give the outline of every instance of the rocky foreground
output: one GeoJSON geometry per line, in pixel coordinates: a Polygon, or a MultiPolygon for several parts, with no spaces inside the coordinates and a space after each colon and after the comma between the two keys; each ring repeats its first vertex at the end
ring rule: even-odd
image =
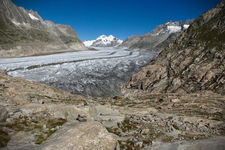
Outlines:
{"type": "Polygon", "coordinates": [[[30,82],[17,78],[13,78],[1,72],[0,79],[0,101],[1,99],[0,116],[0,146],[4,149],[63,149],[92,149],[93,147],[96,149],[114,149],[117,144],[117,140],[111,135],[107,131],[100,123],[95,121],[89,112],[91,108],[95,111],[95,105],[89,105],[87,100],[80,96],[72,95],[66,92],[52,88],[48,86],[38,83],[30,82]]]}
{"type": "Polygon", "coordinates": [[[141,91],[136,91],[136,93],[122,97],[117,97],[105,99],[99,98],[88,99],[77,95],[72,95],[66,92],[39,83],[31,82],[18,78],[14,78],[7,75],[2,71],[0,74],[0,132],[0,146],[4,149],[19,149],[23,150],[28,149],[98,149],[106,150],[107,149],[161,149],[176,148],[195,149],[196,145],[199,149],[202,147],[209,147],[204,145],[211,145],[211,148],[220,149],[225,148],[225,123],[225,96],[210,92],[180,95],[178,94],[160,94],[138,93],[141,91]],[[209,138],[217,136],[211,139],[209,138]]]}

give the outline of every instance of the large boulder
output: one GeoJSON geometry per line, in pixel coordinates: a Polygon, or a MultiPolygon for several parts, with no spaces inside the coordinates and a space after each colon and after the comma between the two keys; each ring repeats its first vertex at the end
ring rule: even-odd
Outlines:
{"type": "Polygon", "coordinates": [[[117,149],[118,143],[117,145],[117,140],[111,135],[107,132],[107,131],[100,123],[92,121],[88,121],[88,122],[79,123],[75,122],[60,130],[55,134],[40,147],[41,149],[46,150],[54,150],[56,149],[65,150],[113,150],[117,149]]]}

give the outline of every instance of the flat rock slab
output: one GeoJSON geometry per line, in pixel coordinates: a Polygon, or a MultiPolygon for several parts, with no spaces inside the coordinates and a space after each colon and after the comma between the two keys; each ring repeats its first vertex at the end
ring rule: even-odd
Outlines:
{"type": "Polygon", "coordinates": [[[95,120],[95,121],[99,121],[100,122],[105,126],[109,127],[114,126],[116,126],[118,122],[120,122],[124,120],[125,116],[118,111],[119,110],[113,109],[113,108],[109,106],[98,105],[96,106],[91,107],[89,113],[95,120]]]}
{"type": "Polygon", "coordinates": [[[116,149],[117,145],[117,140],[113,138],[114,137],[107,132],[107,131],[100,123],[91,121],[91,122],[78,123],[74,123],[69,125],[61,130],[60,130],[55,134],[41,146],[40,145],[40,149],[47,150],[57,150],[55,149],[64,150],[112,150],[116,149]]]}

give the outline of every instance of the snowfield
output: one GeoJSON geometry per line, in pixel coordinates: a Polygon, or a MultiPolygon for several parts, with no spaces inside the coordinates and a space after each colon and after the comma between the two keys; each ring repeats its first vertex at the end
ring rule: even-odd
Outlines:
{"type": "Polygon", "coordinates": [[[37,56],[18,58],[8,58],[0,59],[0,69],[7,71],[9,75],[16,77],[21,77],[27,80],[41,82],[55,87],[61,89],[68,91],[75,94],[81,94],[87,96],[91,96],[102,97],[120,95],[120,87],[125,81],[129,80],[132,75],[133,74],[140,70],[141,67],[149,63],[151,59],[155,56],[155,53],[148,52],[144,51],[131,51],[121,50],[110,48],[102,48],[96,51],[86,51],[72,52],[49,55],[41,56],[37,56]]]}
{"type": "Polygon", "coordinates": [[[32,20],[39,20],[39,19],[30,13],[28,14],[32,20]]]}
{"type": "Polygon", "coordinates": [[[167,26],[167,30],[168,29],[170,33],[180,32],[182,28],[180,27],[182,26],[169,25],[171,26],[167,26]]]}

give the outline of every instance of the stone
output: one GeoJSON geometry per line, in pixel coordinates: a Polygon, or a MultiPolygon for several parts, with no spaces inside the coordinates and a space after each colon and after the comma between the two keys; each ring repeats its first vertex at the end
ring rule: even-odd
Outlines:
{"type": "Polygon", "coordinates": [[[151,130],[147,129],[143,129],[141,133],[143,134],[147,134],[145,135],[149,134],[149,131],[151,130]]]}
{"type": "Polygon", "coordinates": [[[178,99],[171,99],[171,102],[176,103],[181,101],[178,99]]]}
{"type": "Polygon", "coordinates": [[[8,117],[8,112],[6,108],[4,106],[0,105],[0,122],[5,122],[8,117]]]}
{"type": "Polygon", "coordinates": [[[49,150],[54,150],[58,149],[63,150],[110,150],[115,150],[117,147],[117,140],[111,135],[107,132],[107,131],[100,123],[91,121],[88,121],[81,124],[75,124],[77,123],[71,124],[69,125],[55,134],[38,149],[49,150]]]}
{"type": "Polygon", "coordinates": [[[75,119],[78,120],[80,122],[86,122],[87,121],[86,116],[82,116],[78,114],[77,118],[75,119]]]}

